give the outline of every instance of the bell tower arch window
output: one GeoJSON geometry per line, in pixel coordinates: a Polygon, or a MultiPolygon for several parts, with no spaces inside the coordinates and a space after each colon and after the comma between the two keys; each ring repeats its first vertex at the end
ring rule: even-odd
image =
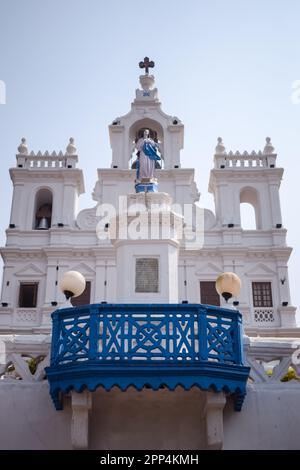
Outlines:
{"type": "Polygon", "coordinates": [[[241,223],[241,227],[246,230],[261,229],[261,214],[259,196],[257,191],[255,188],[247,187],[241,190],[240,195],[240,201],[241,223]]]}
{"type": "Polygon", "coordinates": [[[52,215],[53,197],[52,193],[49,189],[43,188],[36,193],[35,200],[35,208],[33,228],[36,230],[47,230],[51,227],[52,215]]]}

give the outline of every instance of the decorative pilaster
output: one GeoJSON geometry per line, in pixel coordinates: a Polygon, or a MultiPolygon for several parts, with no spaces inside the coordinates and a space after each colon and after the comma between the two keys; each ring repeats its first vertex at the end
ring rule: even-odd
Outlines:
{"type": "Polygon", "coordinates": [[[76,200],[78,196],[77,190],[76,183],[71,180],[65,180],[64,186],[63,207],[63,212],[62,219],[64,224],[68,226],[70,226],[74,225],[75,215],[75,206],[76,200]]]}
{"type": "Polygon", "coordinates": [[[269,188],[271,205],[272,217],[273,228],[275,228],[277,225],[282,223],[281,208],[280,204],[279,191],[279,187],[280,183],[276,181],[269,183],[269,188]]]}
{"type": "Polygon", "coordinates": [[[45,304],[45,306],[50,306],[52,301],[57,301],[57,293],[58,289],[56,283],[58,276],[57,267],[58,261],[53,259],[49,259],[47,264],[46,283],[45,304]]]}
{"type": "Polygon", "coordinates": [[[24,183],[20,181],[19,181],[14,184],[14,188],[12,200],[11,212],[10,221],[10,225],[13,225],[18,228],[23,225],[24,221],[24,207],[23,203],[24,199],[24,183]]]}

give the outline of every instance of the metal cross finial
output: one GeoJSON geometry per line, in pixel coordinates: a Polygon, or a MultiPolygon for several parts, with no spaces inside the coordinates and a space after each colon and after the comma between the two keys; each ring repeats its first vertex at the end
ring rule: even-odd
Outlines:
{"type": "Polygon", "coordinates": [[[155,65],[154,61],[150,61],[149,58],[150,57],[145,57],[143,61],[139,62],[139,67],[141,68],[145,68],[145,74],[148,74],[149,72],[149,68],[153,68],[155,65]]]}

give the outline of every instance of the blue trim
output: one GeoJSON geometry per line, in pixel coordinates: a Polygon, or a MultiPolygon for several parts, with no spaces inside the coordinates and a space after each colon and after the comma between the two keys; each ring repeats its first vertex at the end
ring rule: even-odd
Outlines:
{"type": "Polygon", "coordinates": [[[203,390],[223,391],[233,395],[235,410],[240,411],[246,392],[246,383],[251,369],[242,365],[240,329],[241,315],[238,311],[198,304],[93,304],[80,307],[57,310],[52,314],[53,324],[51,363],[46,372],[50,387],[50,393],[57,410],[62,408],[61,395],[73,389],[80,392],[86,389],[93,392],[101,385],[106,391],[117,385],[124,392],[130,385],[140,391],[146,384],[155,390],[163,385],[172,391],[180,384],[186,391],[195,386],[203,390]]]}
{"type": "Polygon", "coordinates": [[[157,192],[158,186],[158,184],[153,182],[149,183],[138,183],[135,185],[135,189],[136,193],[147,192],[157,192]]]}

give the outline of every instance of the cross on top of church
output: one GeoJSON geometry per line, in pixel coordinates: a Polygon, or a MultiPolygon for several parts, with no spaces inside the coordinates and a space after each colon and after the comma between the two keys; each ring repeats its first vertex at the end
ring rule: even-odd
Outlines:
{"type": "Polygon", "coordinates": [[[139,67],[141,68],[145,68],[145,74],[148,74],[149,72],[149,68],[153,68],[155,65],[154,61],[150,61],[149,58],[150,57],[145,57],[143,61],[139,62],[139,67]]]}

